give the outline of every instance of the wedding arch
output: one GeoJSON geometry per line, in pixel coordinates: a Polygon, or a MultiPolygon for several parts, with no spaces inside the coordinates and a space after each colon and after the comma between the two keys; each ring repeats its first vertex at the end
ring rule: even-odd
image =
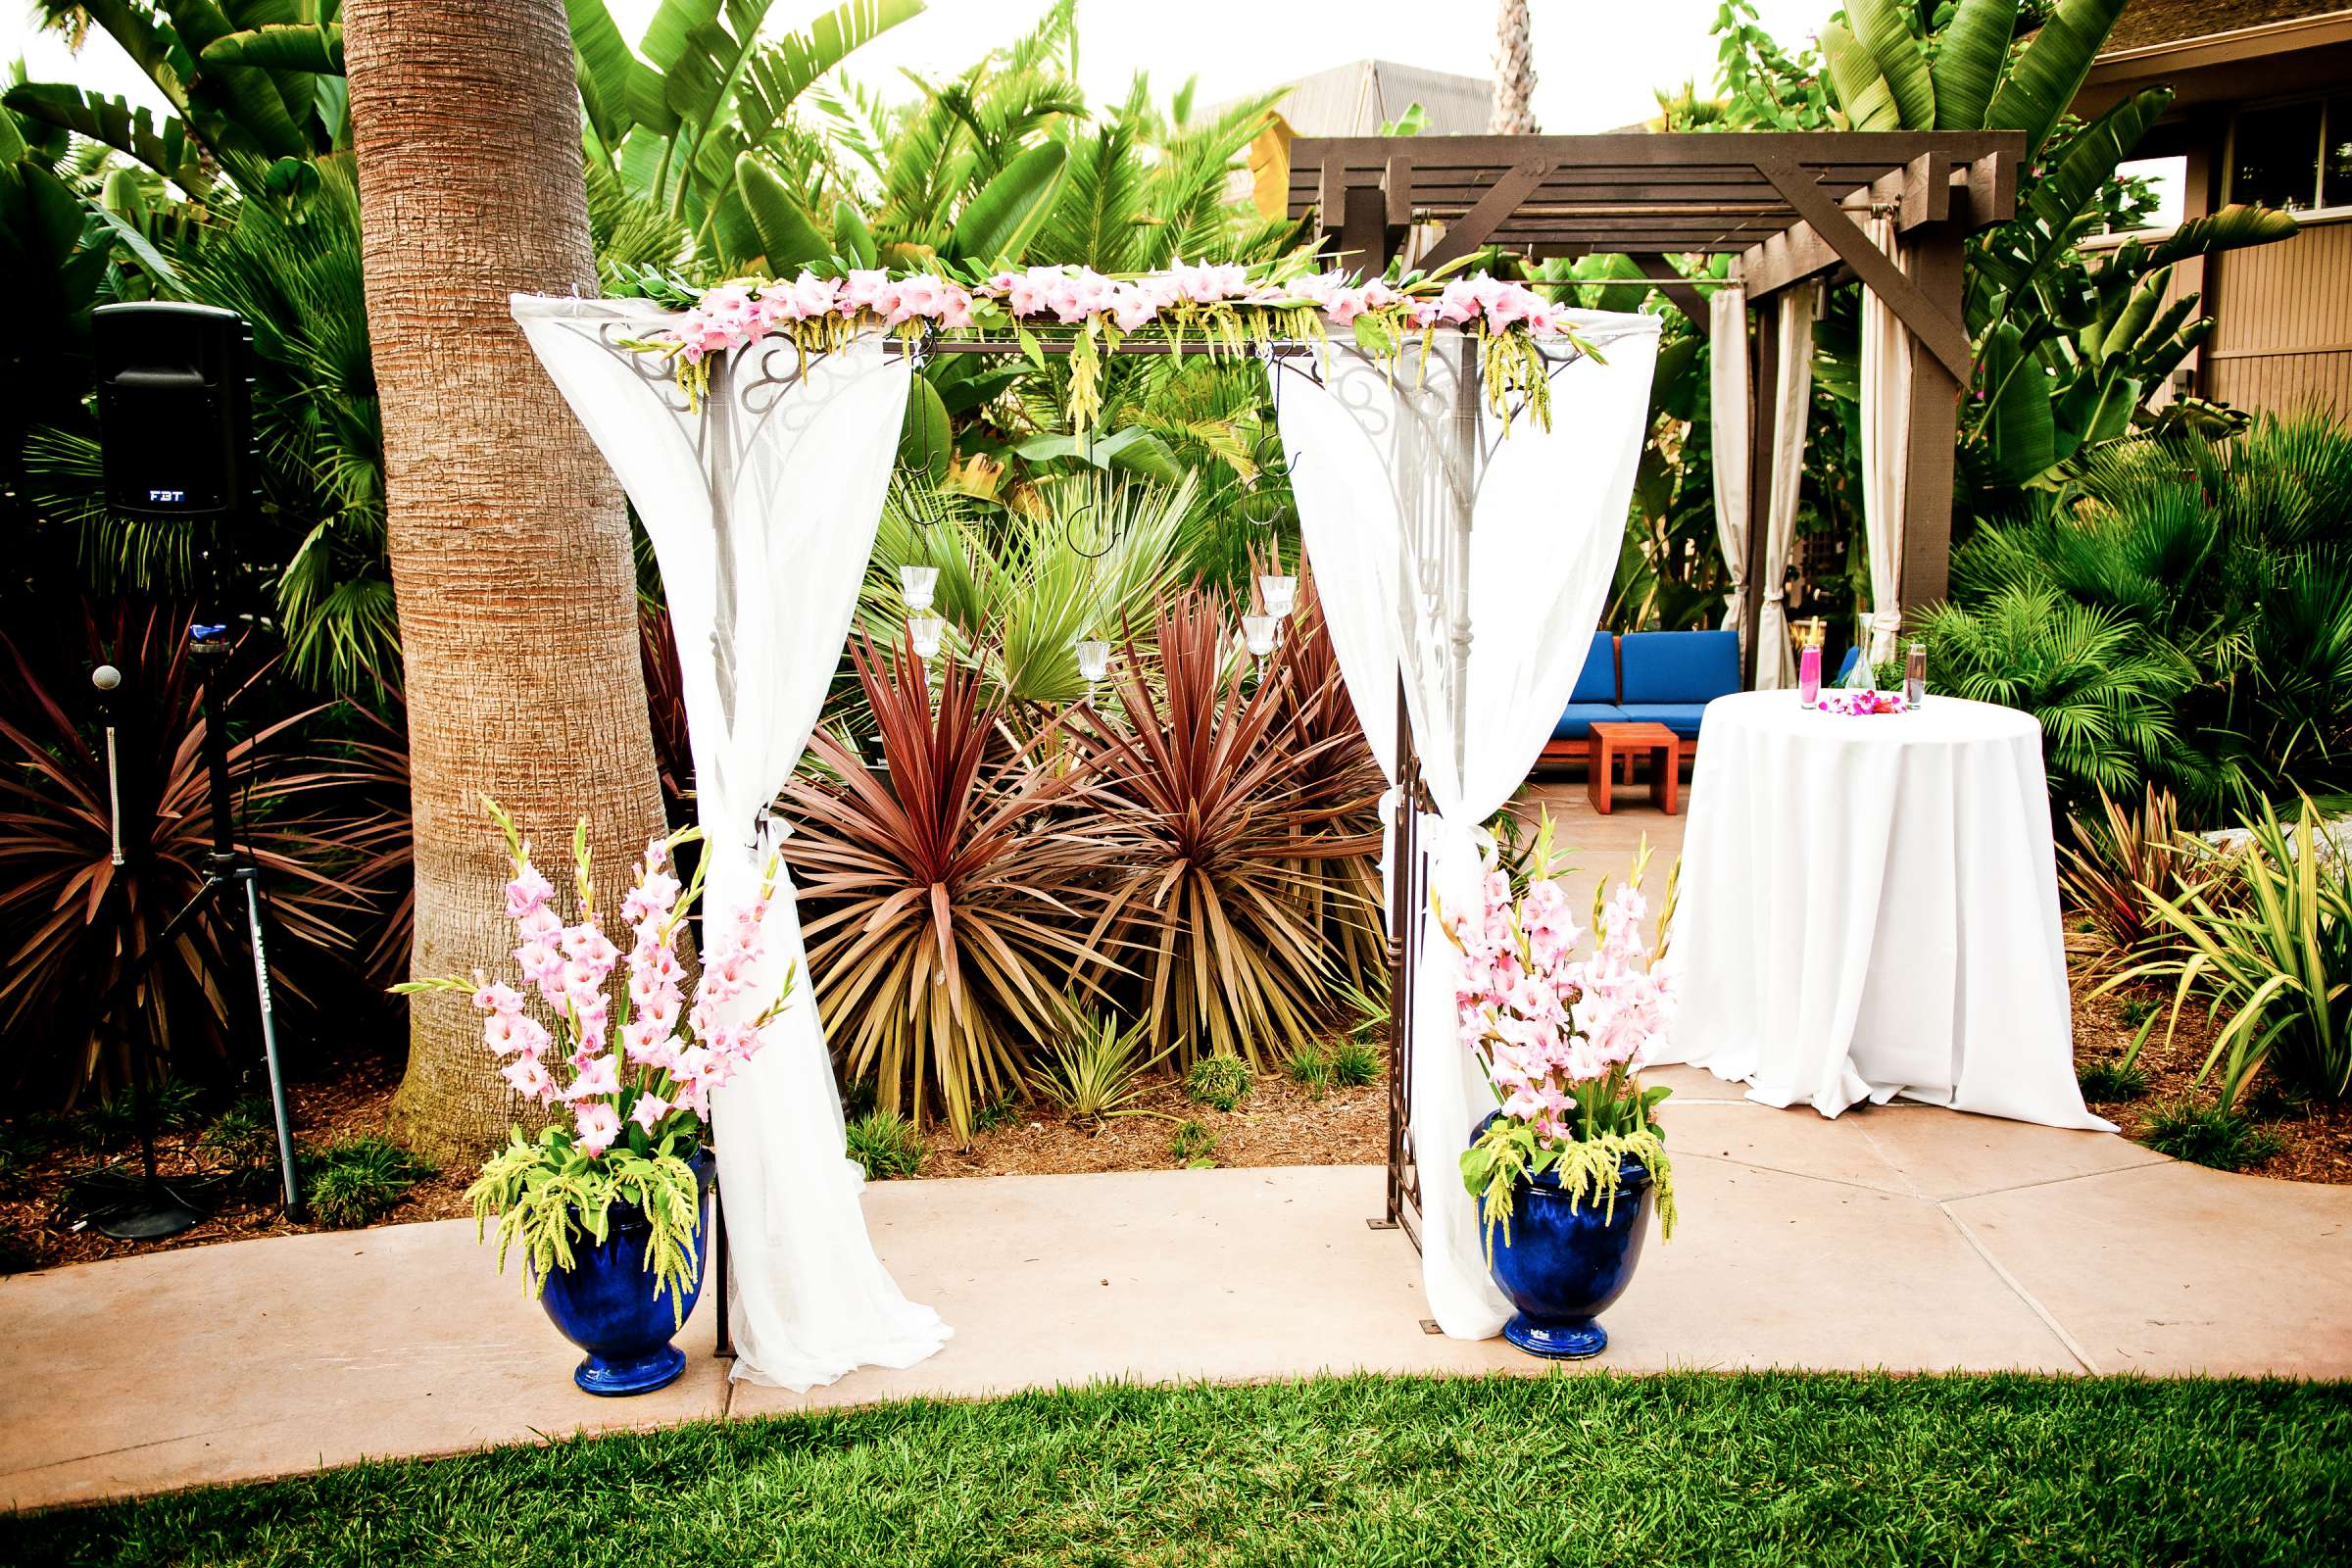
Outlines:
{"type": "MultiPolygon", "coordinates": [[[[1044,268],[976,284],[867,273],[709,291],[694,303],[515,296],[512,309],[537,355],[623,483],[654,544],[676,628],[712,908],[742,905],[781,828],[768,810],[807,744],[851,623],[897,452],[910,373],[927,354],[1184,353],[1258,359],[1277,382],[1276,408],[1302,536],[1350,698],[1393,791],[1413,796],[1404,844],[1385,856],[1419,1029],[1452,1036],[1448,948],[1417,929],[1432,888],[1467,899],[1479,873],[1479,826],[1523,780],[1566,702],[1608,586],[1644,428],[1659,323],[1655,316],[1563,311],[1519,286],[1465,276],[1414,293],[1330,274],[1274,281],[1235,268],[1184,267],[1142,280],[1044,268]],[[1419,778],[1399,781],[1399,761],[1418,745],[1419,778]]],[[[951,1330],[898,1291],[867,1241],[818,1009],[801,1004],[771,1023],[767,1048],[713,1102],[726,1246],[718,1300],[740,1377],[805,1388],[862,1364],[906,1365],[938,1348],[951,1330]]],[[[1493,1335],[1507,1313],[1480,1262],[1469,1198],[1456,1187],[1428,1200],[1420,1234],[1433,1309],[1448,1333],[1493,1335]]],[[[1466,1053],[1421,1054],[1409,1102],[1429,1140],[1462,1136],[1479,1084],[1466,1053]]],[[[769,906],[768,951],[806,966],[790,884],[769,906]]]]}

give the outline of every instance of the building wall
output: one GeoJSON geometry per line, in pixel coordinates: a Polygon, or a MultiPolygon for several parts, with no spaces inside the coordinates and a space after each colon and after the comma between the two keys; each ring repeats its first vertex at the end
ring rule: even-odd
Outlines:
{"type": "Polygon", "coordinates": [[[2279,243],[2225,254],[2207,262],[2208,303],[2218,324],[2202,355],[2207,395],[2248,411],[2289,412],[2316,405],[2352,419],[2352,221],[2322,221],[2279,243]]]}

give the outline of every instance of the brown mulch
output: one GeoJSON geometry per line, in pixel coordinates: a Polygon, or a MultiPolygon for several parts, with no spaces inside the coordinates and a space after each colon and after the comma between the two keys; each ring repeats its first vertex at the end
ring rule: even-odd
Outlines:
{"type": "MultiPolygon", "coordinates": [[[[10,1173],[0,1193],[0,1252],[11,1270],[45,1267],[268,1236],[309,1233],[325,1227],[289,1221],[278,1211],[278,1172],[274,1165],[214,1188],[197,1205],[210,1216],[183,1234],[159,1242],[124,1242],[106,1237],[64,1210],[58,1199],[74,1176],[111,1162],[135,1173],[140,1156],[135,1141],[98,1151],[69,1136],[10,1173]]],[[[399,1073],[374,1056],[356,1061],[336,1079],[291,1085],[288,1112],[299,1144],[323,1147],[354,1138],[387,1135],[390,1103],[399,1073]]],[[[417,1182],[378,1223],[390,1224],[449,1218],[470,1213],[462,1198],[472,1172],[439,1172],[417,1182]]],[[[220,1163],[197,1147],[210,1115],[201,1113],[188,1128],[162,1132],[157,1139],[159,1173],[166,1179],[218,1173],[220,1163]]]]}
{"type": "Polygon", "coordinates": [[[1286,1079],[1260,1073],[1250,1097],[1229,1113],[1190,1102],[1173,1076],[1157,1082],[1134,1102],[1139,1114],[1115,1116],[1093,1128],[1081,1127],[1040,1105],[1023,1106],[1008,1124],[976,1134],[969,1149],[956,1150],[950,1139],[936,1135],[919,1172],[923,1178],[1080,1173],[1178,1168],[1188,1163],[1170,1151],[1177,1126],[1193,1120],[1217,1140],[1206,1158],[1221,1166],[1262,1166],[1384,1162],[1387,1156],[1386,1083],[1330,1090],[1320,1098],[1286,1079]]]}
{"type": "MultiPolygon", "coordinates": [[[[2155,1111],[2185,1100],[2205,1104],[2217,1098],[2221,1066],[2201,1086],[2195,1080],[2212,1045],[2216,1026],[2207,1011],[2192,1001],[2183,1007],[2169,1048],[2166,1039],[2171,988],[2152,985],[2091,997],[2099,981],[2078,962],[2072,975],[2077,1068],[2122,1060],[2147,1014],[2127,1015],[2133,1006],[2155,1008],[2159,1016],[2135,1063],[2148,1077],[2148,1089],[2128,1102],[2093,1102],[2093,1111],[2117,1123],[2124,1136],[2137,1140],[2155,1111]]],[[[2288,1102],[2266,1071],[2248,1087],[2245,1102],[2258,1123],[2280,1139],[2280,1152],[2248,1172],[2273,1179],[2352,1185],[2352,1102],[2288,1102]]]]}

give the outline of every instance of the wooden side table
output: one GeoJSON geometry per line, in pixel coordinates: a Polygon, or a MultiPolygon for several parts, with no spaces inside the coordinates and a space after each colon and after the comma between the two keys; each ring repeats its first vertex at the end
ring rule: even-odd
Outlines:
{"type": "Polygon", "coordinates": [[[1650,792],[1652,801],[1668,815],[1678,812],[1680,743],[1673,731],[1660,722],[1601,722],[1591,725],[1588,770],[1588,796],[1595,811],[1607,815],[1612,809],[1611,791],[1617,764],[1645,753],[1650,757],[1650,792]]]}

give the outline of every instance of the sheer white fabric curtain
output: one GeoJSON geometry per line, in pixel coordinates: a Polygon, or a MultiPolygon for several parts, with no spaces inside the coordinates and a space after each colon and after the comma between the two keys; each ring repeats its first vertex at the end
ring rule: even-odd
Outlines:
{"type": "MultiPolygon", "coordinates": [[[[654,543],[675,630],[697,775],[710,918],[723,921],[757,895],[760,868],[778,831],[766,811],[807,746],[854,612],[898,442],[909,370],[871,335],[803,366],[790,344],[769,344],[714,361],[710,395],[695,412],[658,363],[616,345],[665,319],[646,303],[515,297],[512,308],[539,358],[622,482],[654,543]]],[[[790,877],[781,878],[765,918],[767,971],[737,1005],[757,1012],[792,964],[799,973],[798,1001],[769,1027],[762,1051],[712,1102],[728,1237],[736,1378],[804,1390],[865,1364],[907,1366],[938,1349],[951,1332],[931,1309],[907,1301],[874,1253],[858,1204],[863,1173],[846,1156],[842,1113],[808,974],[790,877]]]]}
{"type": "MultiPolygon", "coordinates": [[[[1906,467],[1913,345],[1907,328],[1875,291],[1864,289],[1861,305],[1861,452],[1864,513],[1872,606],[1863,625],[1868,634],[1868,656],[1875,663],[1893,657],[1900,626],[1899,570],[1905,534],[1906,467]]],[[[1866,235],[1882,250],[1900,259],[1891,218],[1874,217],[1866,223],[1866,235]]]]}
{"type": "Polygon", "coordinates": [[[1730,581],[1723,626],[1738,631],[1743,647],[1748,639],[1748,555],[1751,521],[1749,472],[1751,409],[1746,300],[1742,289],[1725,286],[1709,299],[1710,441],[1714,516],[1730,581]]]}
{"type": "MultiPolygon", "coordinates": [[[[1281,369],[1280,423],[1306,548],[1351,699],[1382,768],[1395,780],[1395,706],[1399,677],[1434,811],[1419,823],[1434,902],[1464,908],[1479,897],[1486,821],[1511,798],[1549,737],[1584,661],[1613,575],[1645,429],[1659,324],[1656,317],[1579,311],[1571,318],[1601,357],[1569,365],[1551,378],[1549,428],[1522,413],[1505,438],[1490,409],[1465,421],[1454,389],[1473,345],[1452,332],[1438,334],[1427,366],[1414,345],[1393,370],[1338,349],[1325,358],[1322,384],[1281,369]],[[1470,504],[1467,559],[1458,554],[1457,506],[1470,504]]],[[[1487,1274],[1477,1215],[1455,1166],[1473,1124],[1495,1103],[1473,1056],[1456,1042],[1456,956],[1429,910],[1422,911],[1412,1034],[1412,1139],[1422,1175],[1423,1275],[1433,1316],[1447,1335],[1478,1340],[1498,1333],[1510,1310],[1487,1274]]]]}
{"type": "Polygon", "coordinates": [[[1761,691],[1794,686],[1797,668],[1788,634],[1786,607],[1786,581],[1802,480],[1811,390],[1815,290],[1808,285],[1786,290],[1777,298],[1778,340],[1771,459],[1771,491],[1766,509],[1766,534],[1759,595],[1758,633],[1754,686],[1761,691]]]}

